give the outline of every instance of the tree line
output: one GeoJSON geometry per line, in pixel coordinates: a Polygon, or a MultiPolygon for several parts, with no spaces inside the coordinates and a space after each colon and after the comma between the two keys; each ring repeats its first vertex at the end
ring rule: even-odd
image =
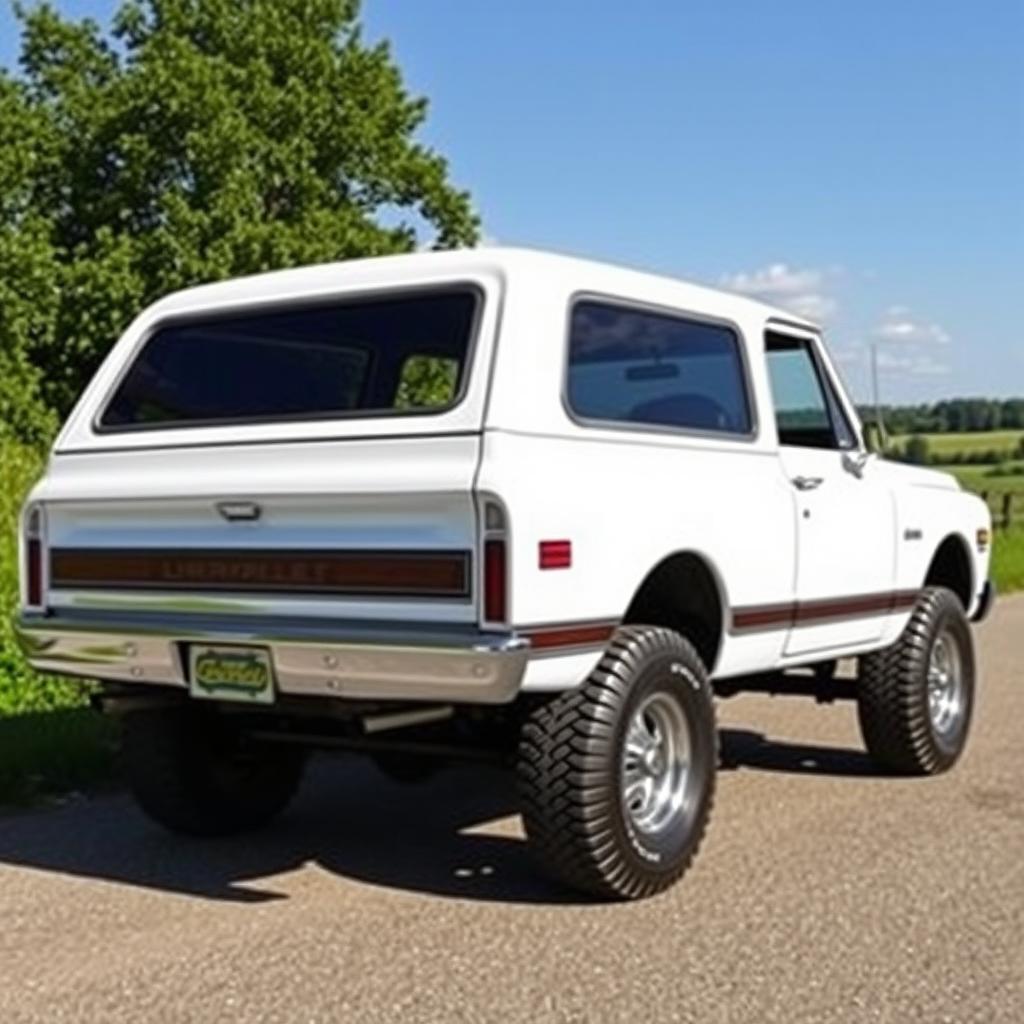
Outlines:
{"type": "MultiPolygon", "coordinates": [[[[953,398],[930,403],[911,405],[883,405],[880,410],[885,429],[892,434],[979,432],[998,430],[1024,429],[1024,398],[996,399],[974,398],[953,398]]],[[[867,423],[875,420],[874,406],[864,406],[859,409],[862,420],[867,423]]]]}

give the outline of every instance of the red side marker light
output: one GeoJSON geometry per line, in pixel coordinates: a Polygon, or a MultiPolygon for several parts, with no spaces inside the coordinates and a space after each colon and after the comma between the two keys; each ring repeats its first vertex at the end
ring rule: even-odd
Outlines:
{"type": "Polygon", "coordinates": [[[539,542],[539,569],[561,569],[571,567],[572,561],[571,540],[548,540],[539,542]]]}

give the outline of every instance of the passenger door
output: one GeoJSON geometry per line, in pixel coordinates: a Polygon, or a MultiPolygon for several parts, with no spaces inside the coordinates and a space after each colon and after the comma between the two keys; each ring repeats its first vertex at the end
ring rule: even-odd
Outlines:
{"type": "Polygon", "coordinates": [[[769,329],[766,338],[766,356],[773,395],[782,466],[793,490],[797,522],[796,600],[791,630],[784,651],[788,657],[873,641],[880,636],[891,605],[895,573],[895,512],[892,494],[881,478],[876,461],[867,457],[844,409],[815,337],[769,329]]]}

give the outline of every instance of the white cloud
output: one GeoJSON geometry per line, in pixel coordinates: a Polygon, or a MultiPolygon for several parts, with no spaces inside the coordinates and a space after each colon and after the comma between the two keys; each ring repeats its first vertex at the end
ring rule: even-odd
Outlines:
{"type": "Polygon", "coordinates": [[[916,316],[909,307],[896,305],[887,309],[881,321],[871,332],[871,339],[877,346],[878,369],[887,372],[922,377],[939,376],[950,373],[950,368],[945,361],[936,357],[935,352],[949,345],[952,339],[948,331],[939,324],[916,316]]]}
{"type": "Polygon", "coordinates": [[[811,268],[794,268],[783,262],[771,264],[753,271],[722,275],[720,284],[728,289],[784,308],[798,315],[814,321],[825,321],[832,317],[838,308],[836,300],[828,292],[828,280],[835,272],[811,268]]]}
{"type": "Polygon", "coordinates": [[[882,321],[874,330],[873,336],[880,341],[919,345],[948,344],[951,339],[949,333],[939,324],[925,321],[915,318],[907,307],[893,306],[886,313],[882,321]]]}
{"type": "Polygon", "coordinates": [[[919,376],[928,377],[945,375],[951,372],[948,365],[937,360],[927,353],[894,354],[890,351],[880,350],[877,357],[879,370],[889,372],[895,372],[912,376],[919,376]]]}

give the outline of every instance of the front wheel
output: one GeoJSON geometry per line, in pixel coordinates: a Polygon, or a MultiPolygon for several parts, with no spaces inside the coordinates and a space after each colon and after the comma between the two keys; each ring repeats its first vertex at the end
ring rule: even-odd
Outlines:
{"type": "Polygon", "coordinates": [[[930,775],[945,771],[956,762],[965,748],[973,711],[976,671],[970,627],[958,597],[946,588],[930,587],[923,590],[907,625],[897,642],[888,649],[860,658],[858,710],[861,729],[869,754],[882,768],[902,774],[930,775]]]}
{"type": "Polygon", "coordinates": [[[631,899],[654,895],[675,883],[689,866],[703,837],[711,808],[717,762],[717,738],[712,697],[706,670],[693,647],[676,632],[658,627],[627,626],[617,632],[600,663],[581,687],[563,694],[535,710],[523,726],[518,757],[518,773],[526,834],[544,869],[559,881],[602,898],[631,899]]]}

